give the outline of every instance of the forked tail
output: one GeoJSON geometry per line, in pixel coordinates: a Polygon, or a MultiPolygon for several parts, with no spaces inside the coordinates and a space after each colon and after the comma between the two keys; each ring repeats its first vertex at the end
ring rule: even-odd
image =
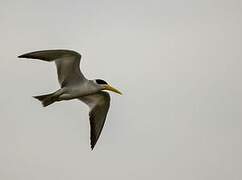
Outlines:
{"type": "Polygon", "coordinates": [[[42,105],[45,107],[55,102],[56,100],[56,96],[55,98],[54,93],[52,93],[50,94],[43,95],[37,96],[32,96],[35,98],[39,100],[40,102],[41,100],[42,105]]]}

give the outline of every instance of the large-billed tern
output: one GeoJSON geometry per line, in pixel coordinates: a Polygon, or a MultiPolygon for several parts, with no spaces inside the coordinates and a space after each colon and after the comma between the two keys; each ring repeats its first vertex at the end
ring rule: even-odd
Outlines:
{"type": "Polygon", "coordinates": [[[61,88],[55,92],[50,94],[35,96],[33,97],[41,101],[43,106],[45,107],[55,102],[66,100],[76,99],[80,100],[89,106],[90,110],[89,114],[90,120],[90,131],[91,149],[93,149],[100,135],[103,128],[110,104],[110,95],[102,90],[107,90],[112,91],[116,93],[121,94],[121,92],[108,84],[103,80],[99,79],[91,80],[86,79],[80,70],[79,64],[80,66],[81,55],[75,51],[67,50],[43,50],[29,53],[18,56],[20,58],[26,58],[37,59],[51,62],[51,60],[55,62],[57,68],[58,80],[61,88]]]}

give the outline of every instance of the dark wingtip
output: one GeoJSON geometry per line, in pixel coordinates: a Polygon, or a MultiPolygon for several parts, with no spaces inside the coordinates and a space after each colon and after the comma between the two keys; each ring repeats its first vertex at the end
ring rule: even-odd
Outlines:
{"type": "Polygon", "coordinates": [[[20,56],[16,56],[19,58],[25,58],[25,55],[18,55],[20,56]]]}
{"type": "Polygon", "coordinates": [[[93,151],[93,150],[95,146],[96,145],[91,144],[91,151],[93,151]]]}
{"type": "Polygon", "coordinates": [[[37,96],[31,96],[34,98],[38,100],[39,100],[41,99],[37,96]]]}

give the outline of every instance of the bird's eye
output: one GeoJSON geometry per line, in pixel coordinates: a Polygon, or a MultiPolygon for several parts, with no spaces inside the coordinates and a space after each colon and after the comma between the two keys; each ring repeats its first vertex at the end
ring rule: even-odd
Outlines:
{"type": "Polygon", "coordinates": [[[96,79],[96,83],[99,84],[107,84],[107,82],[105,82],[105,81],[100,79],[96,79]]]}

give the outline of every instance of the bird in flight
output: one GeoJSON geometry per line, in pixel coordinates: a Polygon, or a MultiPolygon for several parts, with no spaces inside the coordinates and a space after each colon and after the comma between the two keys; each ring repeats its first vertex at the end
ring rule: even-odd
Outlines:
{"type": "Polygon", "coordinates": [[[112,91],[119,94],[123,94],[120,91],[113,87],[103,80],[99,79],[89,80],[85,78],[80,69],[79,64],[80,66],[81,55],[75,51],[69,50],[42,50],[24,54],[17,57],[24,58],[37,59],[50,62],[54,61],[57,68],[58,80],[61,88],[56,91],[52,93],[33,97],[37,99],[41,102],[44,107],[48,106],[56,102],[65,100],[78,99],[88,105],[90,109],[89,115],[90,127],[90,132],[91,148],[92,150],[97,142],[103,128],[110,104],[110,95],[105,90],[112,91]]]}

